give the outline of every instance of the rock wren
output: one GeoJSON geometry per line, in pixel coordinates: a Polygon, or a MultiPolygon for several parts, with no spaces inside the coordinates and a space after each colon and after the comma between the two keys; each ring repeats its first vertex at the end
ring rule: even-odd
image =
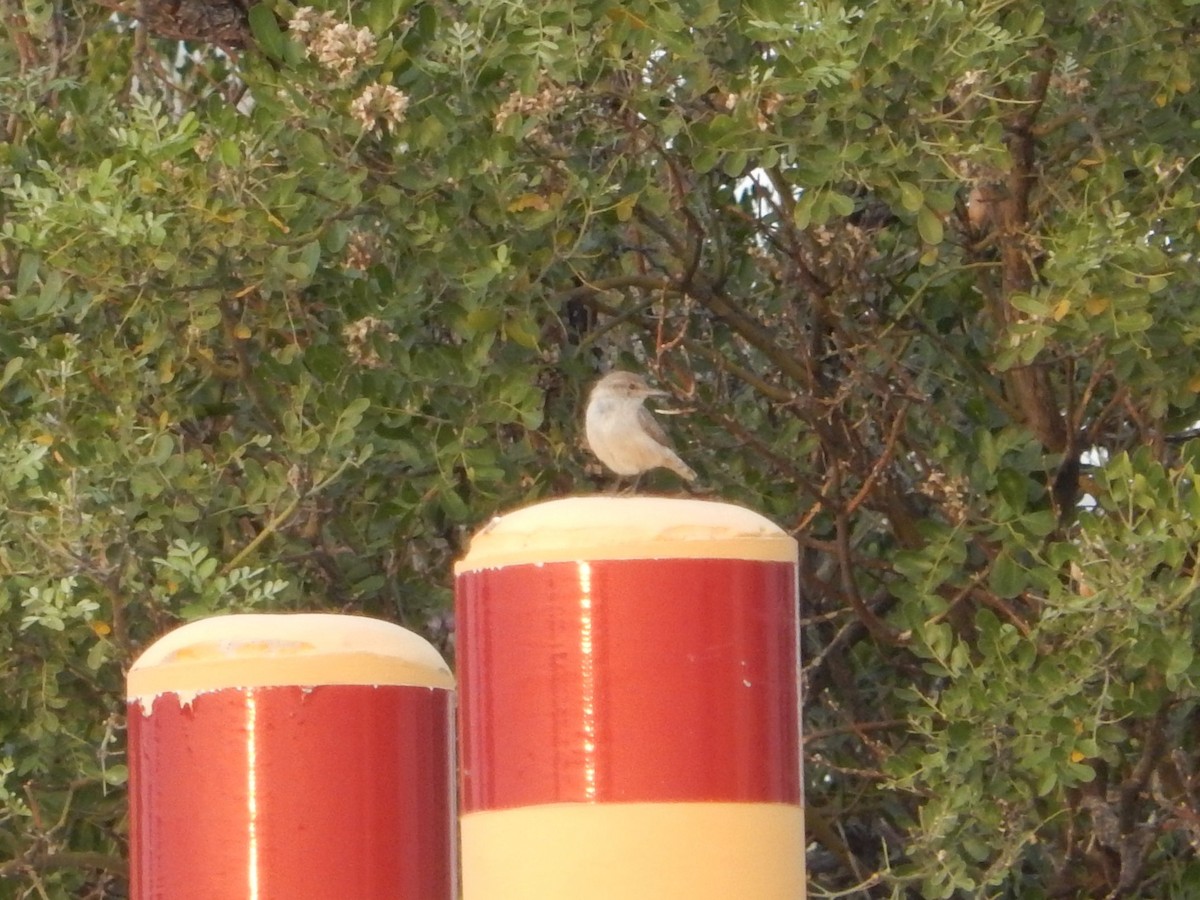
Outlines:
{"type": "Polygon", "coordinates": [[[646,397],[667,396],[666,392],[650,388],[640,375],[623,371],[613,371],[602,377],[591,390],[585,416],[585,433],[588,446],[602,463],[618,475],[635,476],[657,467],[667,467],[689,482],[696,478],[696,473],[679,458],[672,448],[670,440],[656,419],[642,404],[646,397]]]}

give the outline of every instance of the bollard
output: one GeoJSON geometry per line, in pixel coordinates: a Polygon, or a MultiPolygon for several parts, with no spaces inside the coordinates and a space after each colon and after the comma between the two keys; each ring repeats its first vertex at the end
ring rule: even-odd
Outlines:
{"type": "Polygon", "coordinates": [[[805,897],[804,836],[799,725],[796,542],[768,520],[746,509],[722,503],[642,497],[585,497],[547,502],[498,518],[476,535],[456,570],[457,673],[459,681],[461,845],[464,900],[794,900],[805,897]]]}
{"type": "Polygon", "coordinates": [[[395,625],[363,617],[312,614],[223,616],[184,625],[147,648],[128,673],[132,899],[141,900],[445,900],[456,896],[452,756],[453,677],[435,649],[418,636],[395,625]]]}

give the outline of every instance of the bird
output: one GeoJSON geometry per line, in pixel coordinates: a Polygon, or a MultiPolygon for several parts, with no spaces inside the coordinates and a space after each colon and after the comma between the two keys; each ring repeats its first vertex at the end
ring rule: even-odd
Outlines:
{"type": "Polygon", "coordinates": [[[592,453],[609,469],[619,476],[639,476],[645,472],[658,467],[668,468],[689,483],[696,479],[696,473],[675,453],[670,440],[657,420],[643,404],[646,397],[667,396],[667,392],[651,388],[642,376],[632,372],[615,370],[601,377],[591,389],[585,413],[585,439],[592,453]]]}

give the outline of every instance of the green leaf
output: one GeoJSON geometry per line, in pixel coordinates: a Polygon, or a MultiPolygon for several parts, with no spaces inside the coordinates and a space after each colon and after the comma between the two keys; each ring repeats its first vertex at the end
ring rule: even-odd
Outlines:
{"type": "Polygon", "coordinates": [[[733,151],[725,156],[721,162],[722,171],[729,177],[739,177],[745,173],[749,159],[749,153],[745,151],[733,151]]]}
{"type": "Polygon", "coordinates": [[[110,645],[103,642],[95,642],[89,650],[85,660],[88,669],[94,672],[107,662],[110,657],[110,645]]]}
{"type": "Polygon", "coordinates": [[[258,4],[250,8],[248,15],[249,24],[252,32],[259,46],[267,56],[277,60],[283,58],[284,48],[284,36],[280,29],[275,14],[267,4],[258,4]]]}
{"type": "Polygon", "coordinates": [[[231,168],[237,168],[241,163],[242,156],[240,149],[235,141],[228,139],[221,141],[218,146],[219,159],[227,166],[231,168]]]}
{"type": "Polygon", "coordinates": [[[154,465],[163,465],[171,456],[175,448],[174,440],[171,435],[163,433],[159,435],[155,440],[148,459],[149,462],[154,465]]]}
{"type": "Polygon", "coordinates": [[[1021,525],[1027,532],[1036,537],[1042,538],[1051,534],[1058,526],[1058,516],[1053,510],[1045,509],[1027,513],[1020,518],[1021,525]]]}
{"type": "Polygon", "coordinates": [[[328,159],[327,147],[317,134],[307,131],[300,131],[293,136],[292,143],[303,159],[308,162],[319,165],[324,165],[328,159]]]}
{"type": "Polygon", "coordinates": [[[838,216],[848,216],[855,211],[855,202],[853,198],[835,191],[829,193],[828,198],[829,207],[832,213],[838,216]]]}
{"type": "Polygon", "coordinates": [[[692,164],[693,169],[701,174],[709,172],[716,167],[721,158],[721,152],[717,147],[710,145],[705,145],[700,147],[693,159],[692,164]]]}
{"type": "Polygon", "coordinates": [[[41,258],[37,253],[27,252],[21,255],[16,278],[16,293],[21,294],[28,292],[38,275],[41,258]]]}
{"type": "Polygon", "coordinates": [[[515,320],[505,321],[504,332],[507,337],[519,345],[531,349],[537,349],[539,342],[538,335],[527,327],[525,323],[515,320]]]}
{"type": "Polygon", "coordinates": [[[1046,298],[1023,292],[1015,292],[1009,295],[1008,303],[1015,309],[1036,318],[1045,318],[1051,313],[1051,306],[1046,298]]]}
{"type": "Polygon", "coordinates": [[[384,34],[394,22],[398,12],[398,0],[370,0],[367,6],[367,21],[372,32],[377,35],[384,34]]]}
{"type": "Polygon", "coordinates": [[[1040,797],[1044,797],[1050,794],[1058,784],[1058,772],[1052,767],[1047,765],[1042,772],[1038,781],[1036,789],[1036,795],[1040,797]]]}
{"type": "Polygon", "coordinates": [[[320,262],[322,250],[320,239],[312,241],[305,245],[300,254],[298,276],[303,279],[308,279],[315,273],[320,262]]]}
{"type": "Polygon", "coordinates": [[[174,518],[178,522],[188,524],[196,522],[200,519],[200,510],[192,504],[186,503],[177,503],[173,509],[174,518]]]}
{"type": "Polygon", "coordinates": [[[999,596],[1007,599],[1015,597],[1023,591],[1027,583],[1027,577],[1025,569],[1014,560],[1008,552],[1002,552],[996,559],[989,570],[988,581],[989,587],[999,596]]]}
{"type": "Polygon", "coordinates": [[[107,765],[104,771],[104,780],[106,784],[114,786],[121,786],[128,782],[129,773],[126,765],[120,763],[107,765]]]}
{"type": "Polygon", "coordinates": [[[944,235],[943,225],[939,216],[927,205],[922,205],[917,214],[917,222],[919,234],[924,242],[931,245],[937,245],[942,242],[944,235]]]}
{"type": "Polygon", "coordinates": [[[1169,676],[1179,675],[1192,666],[1194,659],[1194,649],[1190,641],[1174,641],[1170,647],[1170,652],[1165,664],[1165,673],[1169,676]]]}
{"type": "Polygon", "coordinates": [[[144,500],[152,499],[159,496],[163,490],[162,480],[155,475],[138,469],[131,475],[130,486],[135,497],[144,500]]]}
{"type": "Polygon", "coordinates": [[[414,30],[424,43],[432,41],[436,34],[439,23],[439,19],[437,11],[433,4],[423,3],[420,7],[417,17],[417,24],[414,30]]]}
{"type": "Polygon", "coordinates": [[[1013,512],[1020,514],[1025,510],[1029,496],[1029,490],[1032,485],[1028,477],[1023,473],[1010,468],[1002,468],[996,474],[999,492],[1013,512]]]}
{"type": "Polygon", "coordinates": [[[366,397],[358,397],[349,402],[346,406],[341,417],[342,421],[347,423],[355,427],[361,422],[363,415],[371,406],[371,400],[366,397]]]}
{"type": "Polygon", "coordinates": [[[910,212],[916,212],[922,208],[925,202],[923,193],[917,186],[907,182],[899,182],[899,189],[902,208],[910,212]]]}
{"type": "Polygon", "coordinates": [[[0,375],[0,388],[6,386],[12,379],[25,365],[25,357],[14,357],[5,364],[3,371],[0,375]]]}

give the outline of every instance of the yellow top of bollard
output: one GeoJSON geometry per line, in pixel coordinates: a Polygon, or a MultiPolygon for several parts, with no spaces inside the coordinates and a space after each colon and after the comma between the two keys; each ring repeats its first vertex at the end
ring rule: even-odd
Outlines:
{"type": "Polygon", "coordinates": [[[132,666],[127,677],[127,698],[149,704],[159,693],[193,694],[235,687],[347,685],[405,685],[453,689],[454,677],[436,649],[419,635],[391,623],[361,616],[326,614],[283,614],[222,615],[188,624],[168,633],[146,649],[132,666]]]}
{"type": "Polygon", "coordinates": [[[585,560],[698,558],[711,559],[737,559],[794,563],[797,558],[797,542],[774,523],[752,510],[732,504],[700,500],[633,496],[590,496],[559,499],[530,506],[494,519],[473,536],[467,555],[455,565],[455,574],[514,565],[585,560]]]}

